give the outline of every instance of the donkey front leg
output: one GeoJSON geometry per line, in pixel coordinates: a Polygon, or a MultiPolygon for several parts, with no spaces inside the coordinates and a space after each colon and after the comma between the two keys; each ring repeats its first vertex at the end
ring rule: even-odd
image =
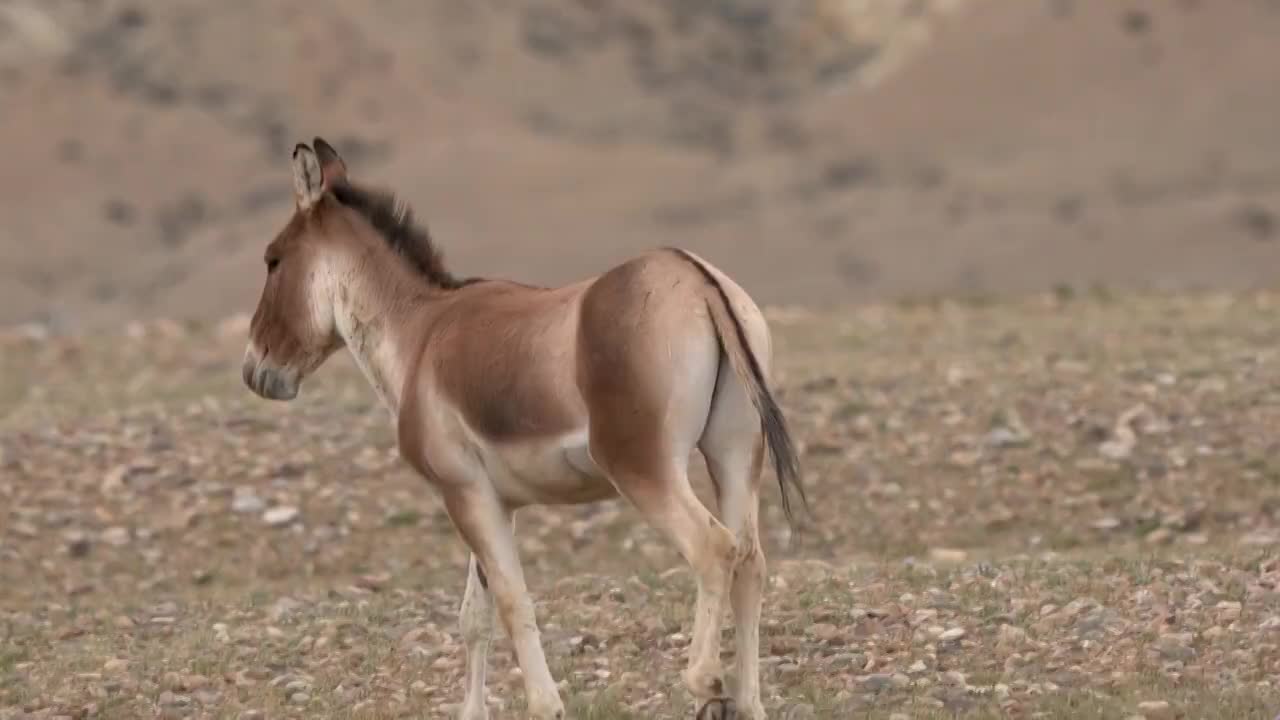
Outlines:
{"type": "MultiPolygon", "coordinates": [[[[490,490],[468,487],[451,491],[445,495],[446,508],[453,522],[474,553],[478,565],[473,573],[478,584],[482,578],[487,581],[489,595],[514,647],[518,664],[523,674],[529,715],[536,720],[563,720],[564,706],[545,659],[532,601],[528,593],[517,551],[510,514],[490,490]]],[[[468,656],[468,701],[463,707],[484,703],[483,670],[478,671],[480,688],[474,703],[470,700],[476,692],[473,656],[468,656]]]]}

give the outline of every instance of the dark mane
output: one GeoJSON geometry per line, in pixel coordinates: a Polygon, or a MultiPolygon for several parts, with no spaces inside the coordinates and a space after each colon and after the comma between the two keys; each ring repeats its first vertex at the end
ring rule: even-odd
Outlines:
{"type": "Polygon", "coordinates": [[[455,289],[479,280],[478,278],[458,279],[445,268],[441,253],[435,246],[426,228],[418,225],[410,207],[401,201],[391,192],[372,190],[355,186],[346,182],[335,184],[332,189],[333,196],[343,205],[359,212],[375,229],[393,250],[432,285],[445,289],[455,289]]]}

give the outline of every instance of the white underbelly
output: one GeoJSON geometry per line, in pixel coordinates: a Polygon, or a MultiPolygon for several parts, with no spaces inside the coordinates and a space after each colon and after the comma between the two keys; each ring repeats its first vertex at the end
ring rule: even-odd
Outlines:
{"type": "Polygon", "coordinates": [[[616,491],[589,454],[586,428],[554,438],[487,446],[480,453],[490,480],[501,498],[514,505],[539,504],[574,504],[606,499],[616,495],[616,491]]]}

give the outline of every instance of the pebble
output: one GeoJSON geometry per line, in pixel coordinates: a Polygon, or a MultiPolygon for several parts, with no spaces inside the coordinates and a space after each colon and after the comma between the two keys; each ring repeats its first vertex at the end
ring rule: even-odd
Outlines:
{"type": "Polygon", "coordinates": [[[1225,622],[1233,622],[1239,619],[1242,611],[1242,603],[1235,601],[1224,601],[1217,603],[1216,608],[1219,619],[1225,622]]]}
{"type": "Polygon", "coordinates": [[[159,704],[163,706],[180,707],[185,707],[191,704],[191,699],[188,695],[179,694],[166,690],[161,693],[159,697],[159,704]]]}
{"type": "Polygon", "coordinates": [[[1121,525],[1121,521],[1117,518],[1112,516],[1106,516],[1094,521],[1091,525],[1094,529],[1102,531],[1108,531],[1117,529],[1121,525]]]}
{"type": "Polygon", "coordinates": [[[787,707],[782,713],[783,720],[813,720],[817,717],[815,709],[812,705],[805,703],[801,703],[787,707]]]}
{"type": "Polygon", "coordinates": [[[966,636],[966,631],[960,627],[956,627],[945,630],[938,637],[939,640],[945,642],[958,640],[966,636]]]}
{"type": "Polygon", "coordinates": [[[79,532],[73,532],[68,535],[67,540],[67,551],[69,555],[74,558],[81,558],[87,556],[91,549],[91,542],[87,536],[79,532]]]}
{"type": "Polygon", "coordinates": [[[877,673],[866,676],[860,680],[867,690],[874,692],[879,692],[888,688],[892,685],[892,676],[884,673],[877,673]]]}
{"type": "Polygon", "coordinates": [[[116,547],[120,547],[129,543],[130,539],[130,534],[127,528],[119,526],[114,526],[104,530],[101,534],[101,540],[106,543],[116,547]]]}
{"type": "Polygon", "coordinates": [[[305,692],[296,692],[289,696],[289,699],[292,704],[301,705],[308,703],[311,699],[309,694],[305,692]]]}
{"type": "Polygon", "coordinates": [[[1169,702],[1161,700],[1159,701],[1148,701],[1140,702],[1137,707],[1138,712],[1148,720],[1163,720],[1174,717],[1174,713],[1172,707],[1169,702]]]}
{"type": "Polygon", "coordinates": [[[236,513],[242,513],[249,514],[262,512],[266,508],[266,503],[258,496],[251,491],[245,492],[237,492],[233,497],[231,504],[231,510],[236,513]]]}
{"type": "Polygon", "coordinates": [[[1026,442],[1025,436],[1007,427],[996,427],[989,432],[986,438],[987,444],[993,447],[1000,448],[1017,446],[1026,442]]]}
{"type": "Polygon", "coordinates": [[[837,637],[840,633],[839,628],[832,624],[828,623],[817,623],[809,627],[809,634],[822,641],[828,641],[837,637]]]}
{"type": "Polygon", "coordinates": [[[847,667],[855,670],[860,669],[866,665],[866,655],[862,653],[839,653],[830,657],[829,662],[832,667],[838,668],[847,667]]]}
{"type": "Polygon", "coordinates": [[[1006,624],[1002,624],[997,632],[997,645],[1004,647],[1017,647],[1024,643],[1027,639],[1027,633],[1020,628],[1006,624]]]}
{"type": "Polygon", "coordinates": [[[273,527],[279,527],[287,525],[291,523],[297,519],[300,513],[298,508],[291,506],[278,506],[265,511],[262,516],[262,521],[273,527]]]}
{"type": "Polygon", "coordinates": [[[930,548],[929,555],[930,559],[936,562],[946,564],[960,564],[966,562],[968,558],[967,552],[961,549],[945,548],[930,548]]]}

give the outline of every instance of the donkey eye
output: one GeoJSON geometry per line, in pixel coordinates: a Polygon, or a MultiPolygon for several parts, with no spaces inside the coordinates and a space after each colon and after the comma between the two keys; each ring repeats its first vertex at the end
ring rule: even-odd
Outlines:
{"type": "Polygon", "coordinates": [[[271,258],[266,261],[268,273],[274,272],[278,267],[280,262],[279,258],[271,258]]]}

